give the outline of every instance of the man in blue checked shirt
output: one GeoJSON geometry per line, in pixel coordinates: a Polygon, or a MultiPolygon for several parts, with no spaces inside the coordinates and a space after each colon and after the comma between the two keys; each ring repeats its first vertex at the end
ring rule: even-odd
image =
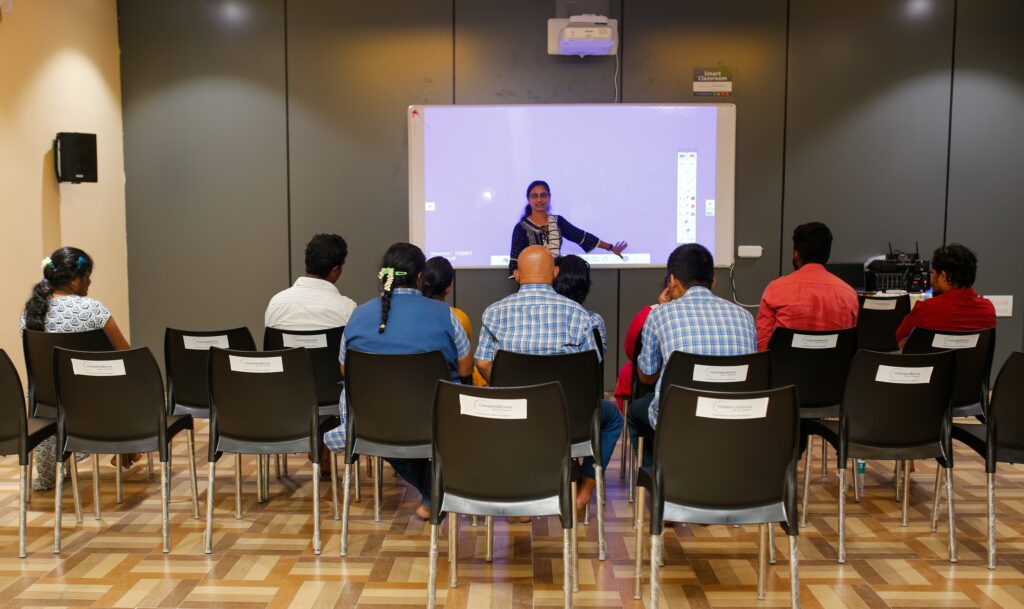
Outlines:
{"type": "Polygon", "coordinates": [[[753,316],[741,307],[716,296],[710,291],[714,286],[714,262],[711,253],[700,244],[691,243],[677,247],[670,256],[667,263],[668,287],[672,300],[653,309],[645,322],[642,332],[642,349],[638,357],[638,374],[641,381],[648,384],[657,383],[654,393],[639,399],[630,404],[627,416],[627,425],[634,444],[638,435],[645,439],[644,462],[649,464],[653,450],[654,427],[657,423],[661,384],[660,373],[672,352],[680,351],[702,355],[736,355],[754,353],[758,344],[753,316]]]}
{"type": "MultiPolygon", "coordinates": [[[[535,355],[552,355],[597,350],[589,312],[579,304],[555,292],[552,283],[557,273],[552,254],[542,246],[530,246],[520,252],[514,277],[520,285],[518,292],[490,305],[483,313],[479,343],[474,357],[479,371],[489,382],[495,353],[499,350],[535,355]]],[[[623,424],[617,408],[611,401],[602,400],[600,407],[602,456],[602,468],[606,470],[623,424]]],[[[578,487],[576,501],[580,509],[587,504],[596,485],[593,458],[585,458],[581,470],[584,479],[578,487]]]]}

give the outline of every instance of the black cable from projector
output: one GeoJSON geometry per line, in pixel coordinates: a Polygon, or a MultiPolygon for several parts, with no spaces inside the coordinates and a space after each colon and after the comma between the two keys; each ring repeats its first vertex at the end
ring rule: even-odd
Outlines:
{"type": "Polygon", "coordinates": [[[734,274],[735,262],[729,265],[729,274],[732,293],[732,299],[735,304],[747,308],[759,308],[759,304],[757,305],[745,304],[739,301],[738,300],[734,274]]]}

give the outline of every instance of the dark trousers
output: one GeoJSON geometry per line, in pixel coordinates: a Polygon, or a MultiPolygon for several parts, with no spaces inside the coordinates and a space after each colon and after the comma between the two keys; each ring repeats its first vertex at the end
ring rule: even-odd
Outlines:
{"type": "Polygon", "coordinates": [[[644,445],[643,466],[650,466],[653,459],[653,443],[655,431],[651,426],[649,420],[649,411],[653,398],[653,393],[638,399],[629,404],[626,419],[627,428],[634,448],[636,446],[638,437],[644,437],[644,445]]]}
{"type": "Polygon", "coordinates": [[[425,459],[385,458],[399,476],[420,492],[423,504],[430,508],[431,482],[431,460],[425,459]]]}

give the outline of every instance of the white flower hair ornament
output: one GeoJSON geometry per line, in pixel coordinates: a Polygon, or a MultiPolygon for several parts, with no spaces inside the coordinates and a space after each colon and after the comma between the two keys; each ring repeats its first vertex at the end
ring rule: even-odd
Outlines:
{"type": "Polygon", "coordinates": [[[397,271],[392,267],[382,267],[378,274],[378,279],[384,281],[384,284],[383,288],[385,292],[391,292],[393,281],[396,276],[404,276],[408,274],[403,271],[397,271]]]}
{"type": "Polygon", "coordinates": [[[46,269],[47,267],[51,268],[55,268],[54,267],[53,263],[50,257],[46,257],[41,261],[41,265],[40,268],[42,269],[46,269]]]}

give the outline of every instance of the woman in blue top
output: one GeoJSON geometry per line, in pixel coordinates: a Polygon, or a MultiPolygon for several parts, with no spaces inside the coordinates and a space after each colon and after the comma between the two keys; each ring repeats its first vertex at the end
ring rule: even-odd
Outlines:
{"type": "MultiPolygon", "coordinates": [[[[422,296],[420,289],[426,259],[420,247],[407,243],[395,243],[384,254],[378,276],[382,283],[381,295],[357,306],[345,328],[338,360],[344,373],[345,354],[348,349],[381,354],[409,354],[438,350],[443,353],[451,371],[451,379],[457,381],[472,374],[472,358],[468,337],[448,304],[422,296]]],[[[389,459],[388,461],[398,474],[421,493],[424,502],[415,511],[423,520],[429,517],[431,475],[429,459],[389,459]]],[[[344,451],[347,415],[345,392],[341,396],[341,426],[325,434],[325,442],[332,451],[344,451]]]]}
{"type": "Polygon", "coordinates": [[[526,192],[527,202],[520,220],[513,229],[511,245],[509,269],[510,273],[517,268],[517,259],[520,252],[525,248],[532,245],[541,245],[546,247],[554,257],[559,256],[563,239],[571,241],[581,246],[584,251],[589,252],[596,247],[610,251],[619,256],[628,246],[627,242],[608,243],[591,234],[576,227],[560,216],[550,213],[551,192],[548,183],[542,180],[535,180],[529,184],[526,192]]]}

